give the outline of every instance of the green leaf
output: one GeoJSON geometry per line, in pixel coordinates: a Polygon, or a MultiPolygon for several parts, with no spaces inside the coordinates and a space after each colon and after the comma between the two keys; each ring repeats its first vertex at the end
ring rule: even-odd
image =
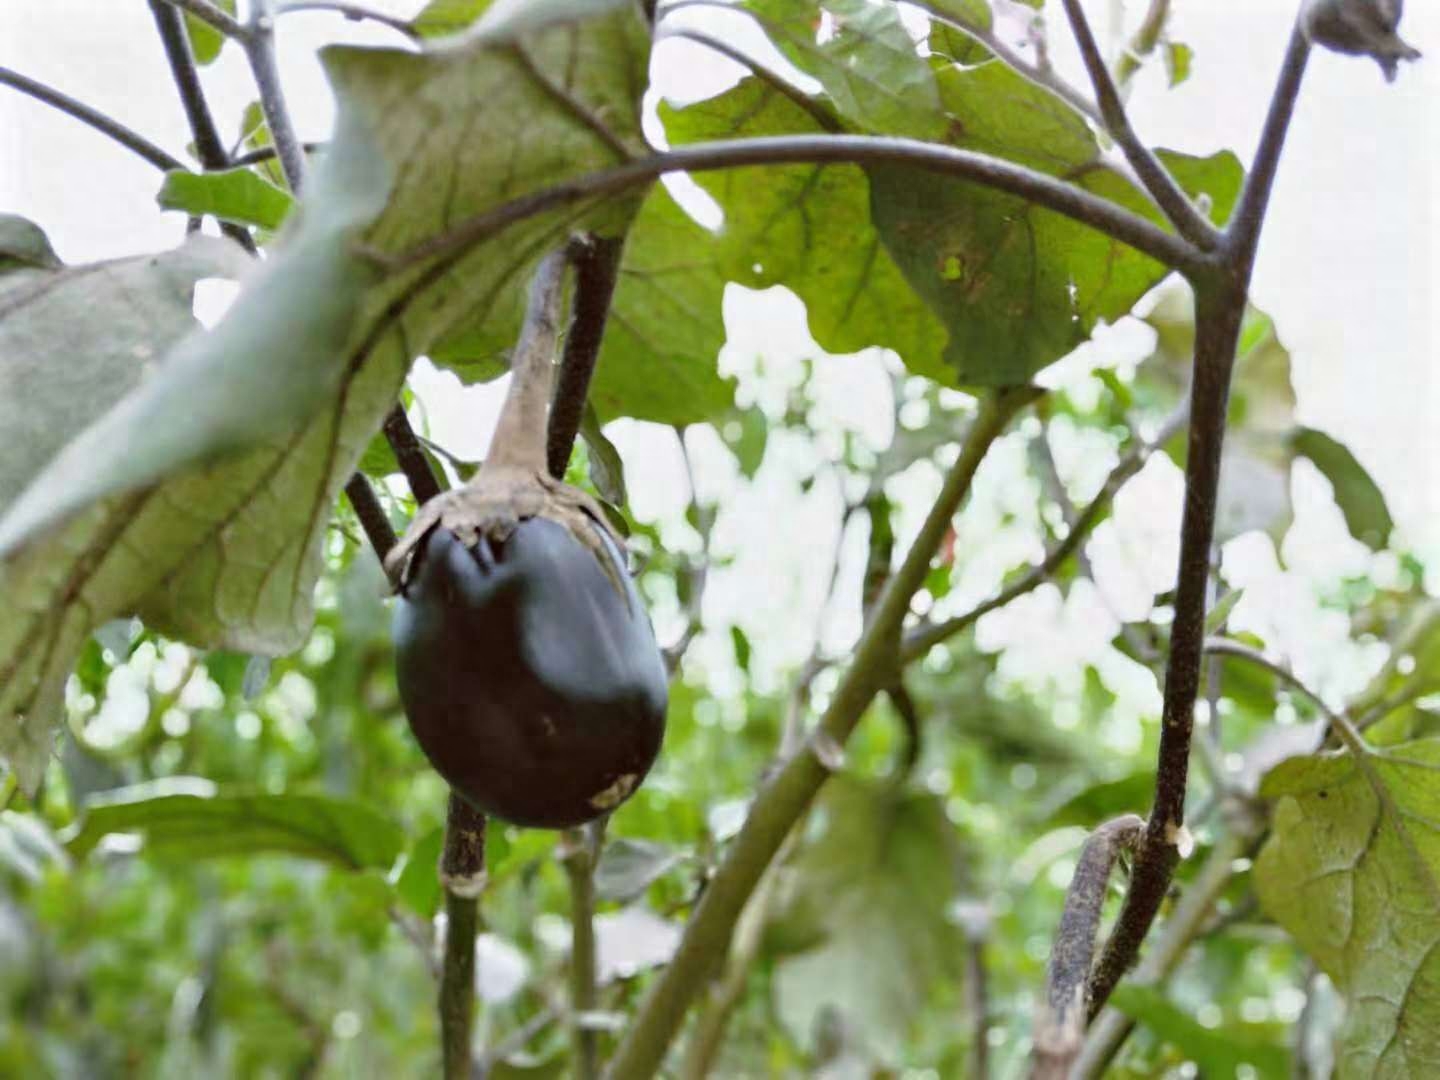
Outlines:
{"type": "Polygon", "coordinates": [[[649,886],[683,861],[684,856],[669,846],[648,841],[621,838],[607,844],[593,874],[598,899],[625,903],[639,898],[649,886]]]}
{"type": "Polygon", "coordinates": [[[1440,1069],[1440,782],[1440,738],[1362,754],[1318,755],[1288,760],[1267,774],[1260,795],[1275,802],[1270,837],[1255,864],[1255,880],[1263,909],[1293,936],[1345,995],[1350,1006],[1340,1038],[1338,1077],[1428,1076],[1440,1069]]]}
{"type": "Polygon", "coordinates": [[[389,869],[404,847],[404,834],[392,821],[364,804],[350,800],[299,794],[223,794],[207,780],[175,778],[118,790],[85,805],[79,825],[64,839],[68,850],[75,859],[84,859],[106,835],[121,833],[141,835],[146,851],[183,860],[223,855],[291,854],[331,862],[352,869],[389,869]]]}
{"type": "Polygon", "coordinates": [[[1155,776],[1154,770],[1140,770],[1117,779],[1094,784],[1068,799],[1044,818],[1043,828],[1054,829],[1076,825],[1088,828],[1121,814],[1142,812],[1154,798],[1155,776]]]}
{"type": "Polygon", "coordinates": [[[1112,1005],[1153,1032],[1157,1037],[1182,1051],[1186,1058],[1198,1065],[1202,1076],[1237,1076],[1245,1065],[1262,1077],[1288,1076],[1290,1054],[1283,1041],[1284,1031],[1277,1025],[1243,1024],[1232,1022],[1213,1029],[1202,1026],[1190,1013],[1175,1006],[1157,988],[1127,984],[1116,989],[1111,999],[1112,1005]]]}
{"type": "Polygon", "coordinates": [[[943,135],[946,123],[932,66],[919,53],[895,6],[864,0],[752,0],[745,4],[776,45],[796,67],[820,81],[841,116],[863,130],[935,140],[943,135]]]}
{"type": "Polygon", "coordinates": [[[1245,590],[1241,588],[1235,588],[1227,591],[1211,609],[1206,616],[1204,627],[1207,635],[1220,632],[1231,614],[1243,596],[1245,590]]]}
{"type": "Polygon", "coordinates": [[[432,0],[412,19],[412,26],[421,37],[436,37],[457,33],[467,28],[477,20],[491,4],[491,0],[432,0]]]}
{"type": "Polygon", "coordinates": [[[605,501],[617,507],[624,507],[627,502],[623,461],[613,443],[604,435],[592,404],[587,400],[579,432],[586,444],[590,480],[605,501]]]}
{"type": "MultiPolygon", "coordinates": [[[[222,33],[203,21],[187,13],[184,17],[185,26],[194,58],[199,65],[208,65],[217,58],[227,39],[222,33]]],[[[236,0],[212,0],[212,4],[233,17],[236,12],[236,0]]]]}
{"type": "Polygon", "coordinates": [[[795,858],[793,888],[777,929],[788,940],[819,940],[813,948],[778,960],[774,982],[778,1015],[796,1039],[807,1044],[820,1015],[829,1007],[839,1012],[878,1056],[892,1060],[900,1054],[913,1021],[933,984],[948,973],[959,954],[958,933],[947,917],[958,862],[953,829],[945,816],[942,801],[932,796],[897,792],[841,775],[829,783],[817,808],[823,832],[795,858]]]}
{"type": "Polygon", "coordinates": [[[294,200],[288,192],[270,183],[247,167],[211,173],[195,173],[183,170],[169,171],[156,198],[163,209],[183,211],[193,216],[213,216],[222,220],[272,230],[278,229],[291,209],[294,200]]]}
{"type": "Polygon", "coordinates": [[[749,673],[750,667],[752,648],[748,637],[740,627],[732,624],[730,631],[732,646],[737,666],[743,671],[749,673]]]}
{"type": "MultiPolygon", "coordinates": [[[[894,349],[912,372],[949,383],[955,380],[939,359],[945,343],[945,329],[907,283],[870,222],[870,185],[861,169],[849,165],[793,166],[723,170],[694,177],[726,213],[717,249],[718,270],[724,277],[756,290],[784,284],[805,301],[810,332],[823,349],[836,354],[853,353],[874,345],[894,349]],[[844,221],[843,229],[822,225],[844,221]]],[[[760,79],[746,78],[726,93],[678,110],[661,101],[659,109],[670,143],[677,145],[724,138],[824,132],[813,117],[760,79]]]]}
{"type": "Polygon", "coordinates": [[[442,891],[438,869],[444,838],[444,828],[436,828],[427,833],[412,845],[401,862],[396,865],[391,875],[391,882],[399,898],[415,913],[427,919],[433,917],[439,907],[442,891]]]}
{"type": "Polygon", "coordinates": [[[1298,427],[1292,435],[1292,446],[1296,454],[1309,459],[1331,483],[1336,501],[1353,536],[1374,550],[1382,550],[1387,544],[1393,525],[1386,501],[1378,485],[1346,446],[1322,432],[1308,427],[1298,427]]]}
{"type": "Polygon", "coordinates": [[[1162,56],[1170,88],[1177,87],[1190,77],[1193,63],[1194,49],[1182,43],[1166,42],[1162,50],[1162,56]]]}

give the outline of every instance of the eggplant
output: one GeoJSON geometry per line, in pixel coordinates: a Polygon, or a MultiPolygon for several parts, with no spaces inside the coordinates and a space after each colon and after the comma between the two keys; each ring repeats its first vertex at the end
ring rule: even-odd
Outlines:
{"type": "Polygon", "coordinates": [[[396,607],[393,627],[399,688],[413,734],[437,771],[476,808],[517,825],[558,828],[575,826],[614,809],[637,788],[655,760],[664,734],[668,679],[648,619],[614,541],[601,526],[589,523],[609,568],[561,522],[538,516],[520,521],[503,541],[481,536],[472,547],[446,527],[436,526],[418,545],[396,607]]]}
{"type": "Polygon", "coordinates": [[[667,673],[641,600],[627,572],[621,546],[593,498],[549,475],[545,467],[548,415],[565,259],[559,252],[543,260],[532,284],[529,305],[512,366],[514,376],[483,467],[463,488],[438,495],[425,503],[384,562],[399,595],[392,626],[400,693],[412,732],[434,767],[474,808],[517,825],[569,828],[611,812],[637,789],[661,749],[668,695],[667,673]]]}

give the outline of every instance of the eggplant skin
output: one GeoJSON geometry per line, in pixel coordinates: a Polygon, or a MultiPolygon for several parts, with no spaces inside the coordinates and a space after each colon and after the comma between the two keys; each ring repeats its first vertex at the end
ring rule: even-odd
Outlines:
{"type": "Polygon", "coordinates": [[[422,541],[395,610],[393,624],[398,684],[411,729],[433,766],[459,793],[484,812],[517,825],[556,828],[575,826],[609,812],[636,790],[656,758],[663,739],[668,692],[666,672],[647,615],[613,541],[596,526],[625,595],[593,554],[559,522],[538,516],[522,521],[502,544],[482,537],[472,549],[441,525],[422,541]]]}

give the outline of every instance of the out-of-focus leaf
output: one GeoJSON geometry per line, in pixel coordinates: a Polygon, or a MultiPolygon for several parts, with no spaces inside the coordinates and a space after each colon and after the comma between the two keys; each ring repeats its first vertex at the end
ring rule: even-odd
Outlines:
{"type": "Polygon", "coordinates": [[[412,27],[423,37],[438,37],[457,33],[471,26],[491,4],[491,0],[432,0],[412,19],[412,27]]]}
{"type": "Polygon", "coordinates": [[[1307,427],[1298,427],[1292,435],[1292,445],[1295,453],[1310,460],[1332,485],[1335,500],[1353,537],[1375,550],[1386,547],[1393,524],[1383,493],[1373,479],[1346,446],[1323,432],[1307,427]]]}
{"type": "Polygon", "coordinates": [[[606,436],[601,428],[593,406],[587,402],[583,415],[580,433],[587,446],[590,479],[605,502],[622,508],[627,502],[623,462],[618,451],[606,436]]]}
{"type": "Polygon", "coordinates": [[[249,169],[241,168],[209,173],[198,173],[182,170],[168,172],[156,199],[163,209],[183,211],[193,216],[213,216],[222,220],[274,230],[280,227],[294,203],[293,197],[286,191],[270,183],[249,169]]]}
{"type": "Polygon", "coordinates": [[[1124,813],[1140,813],[1154,800],[1155,775],[1153,771],[1141,770],[1118,779],[1095,784],[1068,799],[1045,818],[1043,828],[1052,829],[1078,825],[1089,828],[1124,813]]]}
{"type": "Polygon", "coordinates": [[[779,921],[786,938],[821,940],[815,947],[779,961],[774,979],[778,1014],[796,1039],[807,1044],[822,1011],[835,1008],[875,1054],[887,1059],[899,1055],[920,1002],[959,956],[958,933],[947,917],[957,865],[953,831],[940,800],[930,795],[906,794],[846,777],[832,779],[817,807],[824,831],[795,858],[788,897],[779,921]]]}
{"type": "Polygon", "coordinates": [[[30,882],[38,881],[48,868],[54,865],[68,865],[66,854],[57,842],[44,820],[34,816],[7,810],[0,812],[0,869],[7,870],[30,882]]]}
{"type": "Polygon", "coordinates": [[[621,838],[607,844],[594,871],[596,895],[603,900],[628,902],[642,896],[649,886],[681,862],[684,856],[669,846],[647,841],[621,838]]]}
{"type": "Polygon", "coordinates": [[[1219,632],[1223,627],[1244,594],[1244,588],[1237,588],[1227,591],[1214,605],[1207,614],[1205,622],[1205,634],[1213,634],[1219,632]]]}
{"type": "Polygon", "coordinates": [[[438,909],[441,895],[438,867],[444,836],[444,828],[436,828],[425,834],[410,847],[401,861],[395,865],[391,875],[391,882],[398,896],[412,911],[426,919],[431,918],[438,909]]]}
{"type": "Polygon", "coordinates": [[[84,859],[107,834],[140,834],[147,851],[183,859],[226,855],[291,854],[333,862],[351,869],[389,869],[404,847],[404,834],[392,821],[362,803],[328,797],[293,794],[224,794],[208,781],[178,778],[122,789],[85,805],[79,825],[65,838],[65,846],[76,859],[84,859]]]}
{"type": "Polygon", "coordinates": [[[1208,1028],[1166,999],[1160,991],[1152,987],[1128,984],[1118,988],[1110,1000],[1112,1005],[1153,1032],[1157,1037],[1181,1050],[1187,1059],[1198,1065],[1202,1075],[1237,1076],[1246,1065],[1261,1077],[1280,1077],[1288,1074],[1290,1053],[1284,1042],[1284,1029],[1278,1025],[1261,1026],[1233,1022],[1218,1028],[1208,1028]]]}
{"type": "Polygon", "coordinates": [[[1193,63],[1194,49],[1184,43],[1168,42],[1162,46],[1162,57],[1167,75],[1169,86],[1174,88],[1186,81],[1190,76],[1193,63]]]}
{"type": "Polygon", "coordinates": [[[19,269],[29,269],[53,271],[62,269],[63,264],[53,250],[43,229],[23,217],[11,214],[0,214],[0,275],[19,269]]]}
{"type": "Polygon", "coordinates": [[[1255,880],[1263,909],[1286,929],[1345,994],[1349,1008],[1340,1038],[1339,1077],[1422,1076],[1440,1071],[1440,782],[1440,740],[1430,739],[1357,756],[1347,753],[1294,758],[1279,765],[1263,781],[1260,796],[1276,801],[1271,834],[1255,865],[1255,880]]]}

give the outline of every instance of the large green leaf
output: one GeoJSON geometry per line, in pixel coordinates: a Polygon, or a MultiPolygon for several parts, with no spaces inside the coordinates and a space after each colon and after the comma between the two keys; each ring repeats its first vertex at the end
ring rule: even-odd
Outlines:
{"type": "MultiPolygon", "coordinates": [[[[946,331],[904,279],[869,219],[869,184],[862,169],[846,165],[799,165],[779,167],[738,169],[697,175],[696,180],[717,200],[726,215],[718,240],[718,265],[724,277],[757,290],[783,284],[805,301],[811,333],[825,350],[843,355],[875,345],[894,349],[913,372],[948,382],[954,378],[940,361],[946,331]]],[[[748,78],[726,93],[679,110],[661,102],[660,113],[672,145],[735,137],[823,132],[815,118],[761,79],[748,78]]]]}
{"type": "Polygon", "coordinates": [[[404,848],[404,833],[394,822],[361,802],[312,795],[222,793],[209,781],[179,778],[118,790],[85,805],[79,825],[64,841],[72,856],[82,860],[105,836],[118,833],[141,835],[147,851],[185,860],[224,855],[291,854],[333,862],[351,869],[389,869],[404,848]]]}
{"type": "Polygon", "coordinates": [[[1264,779],[1260,795],[1276,801],[1271,835],[1255,866],[1255,878],[1263,909],[1286,928],[1347,997],[1349,1007],[1341,1039],[1339,1077],[1414,1077],[1440,1074],[1440,739],[1403,744],[1387,751],[1295,758],[1281,764],[1264,779]]]}
{"type": "Polygon", "coordinates": [[[289,193],[269,182],[250,169],[241,168],[210,173],[200,173],[178,170],[167,173],[157,198],[161,208],[184,211],[193,216],[210,215],[223,220],[275,230],[282,224],[294,201],[289,193]]]}
{"type": "Polygon", "coordinates": [[[954,833],[938,797],[906,793],[844,776],[831,780],[817,809],[824,832],[797,856],[779,929],[788,941],[818,941],[813,947],[780,960],[775,975],[776,1006],[780,1017],[797,1039],[808,1043],[824,1010],[834,1008],[882,1058],[896,1059],[905,1043],[910,1024],[935,981],[951,970],[959,955],[958,933],[947,917],[957,868],[954,833]]]}

